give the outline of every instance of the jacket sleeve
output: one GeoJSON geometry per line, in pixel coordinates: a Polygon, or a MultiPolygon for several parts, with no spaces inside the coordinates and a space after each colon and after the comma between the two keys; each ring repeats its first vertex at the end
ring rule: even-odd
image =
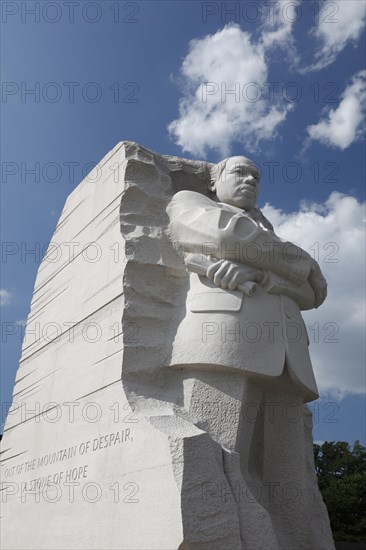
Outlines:
{"type": "Polygon", "coordinates": [[[248,216],[226,209],[203,195],[190,191],[179,191],[173,198],[166,209],[170,220],[169,231],[173,241],[177,242],[184,252],[200,253],[206,257],[210,255],[218,259],[225,259],[269,270],[287,278],[299,287],[307,281],[311,265],[311,256],[292,242],[281,240],[274,232],[264,228],[248,216]]]}
{"type": "Polygon", "coordinates": [[[307,281],[300,286],[296,285],[286,277],[282,277],[272,271],[264,270],[264,278],[260,284],[269,294],[279,294],[287,296],[297,303],[298,307],[302,310],[307,310],[315,308],[315,295],[313,290],[308,281],[307,281]]]}

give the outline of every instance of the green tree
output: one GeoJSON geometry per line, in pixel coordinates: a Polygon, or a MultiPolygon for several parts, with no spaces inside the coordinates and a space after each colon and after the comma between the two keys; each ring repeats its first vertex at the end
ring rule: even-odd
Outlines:
{"type": "Polygon", "coordinates": [[[361,445],[359,441],[355,442],[352,449],[347,442],[325,442],[321,445],[314,444],[314,455],[316,472],[318,477],[319,488],[321,492],[328,511],[334,539],[339,541],[366,542],[366,448],[361,445]]]}

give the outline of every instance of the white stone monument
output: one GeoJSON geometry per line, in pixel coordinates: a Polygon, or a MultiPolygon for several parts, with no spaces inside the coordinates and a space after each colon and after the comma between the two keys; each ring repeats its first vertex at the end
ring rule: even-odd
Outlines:
{"type": "Polygon", "coordinates": [[[6,421],[2,446],[2,549],[236,550],[334,549],[327,512],[317,486],[312,451],[311,414],[305,403],[318,397],[309,356],[307,336],[300,310],[319,306],[326,296],[326,284],[318,266],[301,248],[277,238],[270,223],[255,206],[260,178],[256,166],[244,157],[232,157],[217,165],[160,155],[129,141],[118,144],[68,198],[36,280],[11,407],[6,421]]]}

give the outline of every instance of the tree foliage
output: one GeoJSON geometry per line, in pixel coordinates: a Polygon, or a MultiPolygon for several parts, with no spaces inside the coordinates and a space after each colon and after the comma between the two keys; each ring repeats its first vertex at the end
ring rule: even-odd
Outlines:
{"type": "Polygon", "coordinates": [[[328,510],[334,539],[338,541],[366,542],[366,448],[356,441],[352,449],[347,442],[325,442],[321,445],[314,444],[314,453],[315,465],[320,490],[328,510]]]}

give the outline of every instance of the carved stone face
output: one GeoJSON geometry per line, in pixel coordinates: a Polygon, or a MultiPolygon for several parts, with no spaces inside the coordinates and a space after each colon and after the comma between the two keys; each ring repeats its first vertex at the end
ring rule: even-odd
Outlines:
{"type": "Polygon", "coordinates": [[[219,178],[211,185],[211,190],[216,192],[217,198],[221,202],[247,210],[255,207],[256,202],[259,192],[259,185],[260,175],[258,169],[252,161],[243,156],[235,156],[229,158],[223,171],[219,178]]]}

